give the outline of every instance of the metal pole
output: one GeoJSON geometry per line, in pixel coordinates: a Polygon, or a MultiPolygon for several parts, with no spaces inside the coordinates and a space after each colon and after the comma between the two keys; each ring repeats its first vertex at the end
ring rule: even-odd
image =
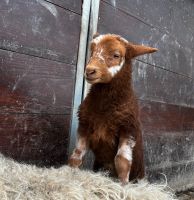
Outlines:
{"type": "MultiPolygon", "coordinates": [[[[97,32],[98,17],[100,0],[85,0],[83,1],[82,14],[81,31],[80,38],[79,49],[77,65],[77,71],[76,76],[75,89],[73,107],[71,126],[70,136],[69,149],[69,153],[70,155],[75,147],[77,134],[78,123],[77,114],[77,112],[78,108],[81,103],[82,99],[86,96],[87,93],[89,88],[89,84],[87,84],[84,80],[83,74],[84,74],[85,61],[88,60],[88,59],[90,55],[89,44],[92,39],[93,35],[97,32]]],[[[91,152],[88,152],[86,155],[85,160],[83,164],[83,167],[92,168],[93,156],[91,152]]]]}
{"type": "Polygon", "coordinates": [[[77,130],[78,125],[77,112],[79,106],[82,100],[83,92],[83,78],[85,63],[87,49],[88,31],[91,5],[91,0],[84,0],[82,6],[82,12],[81,27],[80,38],[78,55],[77,66],[76,76],[75,87],[74,98],[73,103],[73,107],[72,116],[70,133],[69,150],[69,154],[72,152],[76,142],[77,130]]]}
{"type": "MultiPolygon", "coordinates": [[[[90,55],[90,50],[89,46],[90,42],[92,39],[93,35],[97,32],[98,18],[99,14],[99,10],[100,0],[91,0],[91,7],[90,20],[90,24],[88,40],[87,56],[87,60],[89,59],[90,55]]],[[[90,83],[89,85],[88,83],[84,81],[84,92],[83,96],[85,97],[87,94],[90,87],[90,83]]]]}

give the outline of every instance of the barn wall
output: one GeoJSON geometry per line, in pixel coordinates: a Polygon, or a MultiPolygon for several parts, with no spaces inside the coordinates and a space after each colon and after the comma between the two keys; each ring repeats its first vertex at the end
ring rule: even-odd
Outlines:
{"type": "Polygon", "coordinates": [[[69,132],[75,76],[80,29],[81,15],[81,1],[73,0],[65,0],[67,1],[55,0],[50,1],[42,0],[1,0],[0,3],[0,97],[0,152],[17,159],[41,165],[54,165],[65,162],[67,158],[67,150],[69,138],[69,132]]]}
{"type": "Polygon", "coordinates": [[[142,56],[134,60],[133,75],[133,84],[139,100],[144,141],[146,168],[147,175],[152,182],[161,179],[165,179],[161,173],[165,174],[170,185],[177,190],[183,189],[194,184],[194,177],[193,173],[194,163],[194,103],[194,72],[193,68],[194,64],[194,56],[192,53],[194,46],[193,38],[194,34],[194,2],[190,0],[184,1],[150,0],[102,0],[100,6],[98,29],[98,33],[114,33],[119,34],[134,43],[145,44],[158,48],[160,52],[150,55],[142,56]]]}

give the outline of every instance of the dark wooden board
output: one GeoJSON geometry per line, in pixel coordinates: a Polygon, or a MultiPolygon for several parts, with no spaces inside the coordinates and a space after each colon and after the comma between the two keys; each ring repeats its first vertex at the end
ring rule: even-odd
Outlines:
{"type": "Polygon", "coordinates": [[[167,103],[185,106],[194,106],[194,80],[172,72],[143,63],[139,61],[135,61],[133,65],[133,85],[138,98],[144,100],[150,100],[167,103]]]}
{"type": "Polygon", "coordinates": [[[57,165],[66,163],[67,158],[69,135],[70,115],[54,115],[42,114],[38,115],[26,114],[0,114],[0,152],[7,156],[11,157],[19,161],[24,161],[28,163],[44,166],[57,165]]]}
{"type": "Polygon", "coordinates": [[[193,40],[194,28],[194,21],[192,20],[194,16],[194,2],[190,0],[183,1],[155,0],[120,0],[118,1],[104,0],[108,3],[114,7],[119,9],[128,14],[133,16],[137,18],[141,21],[147,24],[151,27],[157,28],[171,36],[178,41],[181,45],[186,46],[193,48],[194,46],[193,40]]]}
{"type": "Polygon", "coordinates": [[[71,114],[71,109],[75,75],[75,66],[44,59],[16,53],[3,50],[0,50],[0,91],[1,89],[0,98],[0,113],[44,113],[71,114]]]}
{"type": "Polygon", "coordinates": [[[30,0],[26,1],[20,0],[11,0],[7,1],[3,0],[0,3],[0,11],[1,15],[0,20],[0,48],[9,50],[25,54],[36,56],[67,63],[76,64],[78,47],[79,43],[80,25],[81,16],[72,12],[67,11],[60,7],[50,3],[43,0],[30,0]]]}
{"type": "Polygon", "coordinates": [[[153,166],[153,162],[158,165],[163,163],[167,158],[169,162],[179,162],[179,159],[188,160],[192,159],[194,148],[192,151],[194,139],[194,135],[192,136],[194,132],[194,108],[190,108],[181,106],[167,104],[163,103],[148,101],[140,101],[140,106],[141,120],[144,134],[148,144],[145,145],[145,147],[148,151],[152,151],[158,155],[162,153],[159,158],[159,156],[154,157],[154,155],[148,159],[146,159],[149,166],[153,166]],[[162,145],[158,145],[159,142],[162,145]]]}
{"type": "Polygon", "coordinates": [[[45,0],[47,1],[60,6],[64,8],[74,12],[81,15],[81,11],[82,1],[80,0],[45,0]]]}
{"type": "Polygon", "coordinates": [[[192,69],[194,65],[194,57],[192,53],[192,49],[187,46],[181,46],[176,39],[171,37],[165,33],[161,33],[158,29],[152,28],[146,24],[140,21],[132,16],[128,15],[117,9],[101,1],[100,8],[98,27],[98,33],[115,33],[120,35],[132,42],[156,47],[160,50],[156,53],[139,57],[139,59],[151,64],[160,66],[161,67],[182,74],[184,74],[190,77],[194,77],[194,73],[192,69]]]}
{"type": "Polygon", "coordinates": [[[140,108],[140,112],[144,142],[145,155],[146,171],[148,176],[151,181],[157,181],[161,179],[165,179],[161,173],[165,174],[170,185],[175,189],[181,186],[181,184],[190,184],[194,178],[193,174],[191,170],[194,165],[193,158],[194,150],[193,146],[194,140],[194,108],[192,108],[149,101],[139,101],[140,108]]]}

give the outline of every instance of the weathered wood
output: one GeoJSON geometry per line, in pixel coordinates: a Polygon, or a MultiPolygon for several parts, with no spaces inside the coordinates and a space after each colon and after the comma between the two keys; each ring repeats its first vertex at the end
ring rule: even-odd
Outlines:
{"type": "Polygon", "coordinates": [[[0,104],[1,108],[0,113],[42,113],[65,114],[70,114],[71,112],[72,100],[75,75],[75,66],[66,64],[44,59],[16,53],[3,50],[0,50],[0,54],[1,58],[0,63],[0,104]]]}
{"type": "Polygon", "coordinates": [[[155,181],[160,179],[164,179],[164,176],[159,173],[164,173],[167,177],[170,184],[173,188],[178,189],[184,183],[192,183],[193,178],[194,180],[192,169],[194,165],[193,157],[194,151],[193,147],[194,139],[194,108],[185,107],[181,106],[166,104],[157,102],[147,101],[140,101],[140,112],[143,134],[144,138],[145,158],[147,175],[149,176],[150,180],[155,181]]]}
{"type": "Polygon", "coordinates": [[[19,161],[24,161],[30,163],[47,166],[54,165],[64,164],[67,159],[67,152],[69,132],[70,115],[54,115],[42,114],[38,115],[24,114],[0,114],[0,152],[15,159],[19,161]]]}
{"type": "Polygon", "coordinates": [[[143,63],[139,61],[135,61],[133,65],[133,84],[138,98],[144,100],[150,100],[173,104],[185,106],[194,106],[194,80],[175,73],[171,72],[143,63]]]}
{"type": "Polygon", "coordinates": [[[0,3],[0,10],[1,14],[0,21],[0,48],[9,50],[25,54],[41,57],[66,63],[75,64],[77,59],[77,53],[79,40],[80,24],[80,15],[67,11],[60,7],[50,3],[43,0],[30,0],[26,1],[20,0],[2,0],[0,3]]]}
{"type": "Polygon", "coordinates": [[[194,2],[189,0],[184,1],[154,0],[125,0],[114,1],[110,0],[103,0],[105,1],[114,7],[119,9],[128,14],[133,16],[137,18],[144,23],[145,23],[151,27],[154,27],[161,30],[162,32],[166,32],[169,36],[170,35],[182,45],[192,48],[194,47],[193,39],[194,29],[194,23],[193,19],[194,15],[193,8],[194,10],[194,2]]]}
{"type": "Polygon", "coordinates": [[[82,1],[80,0],[45,0],[47,1],[60,6],[64,8],[72,11],[78,14],[81,14],[81,9],[82,1]]]}
{"type": "Polygon", "coordinates": [[[142,22],[130,15],[128,15],[117,9],[101,1],[98,28],[98,33],[109,33],[107,32],[119,34],[127,39],[132,42],[148,45],[155,47],[159,49],[158,53],[143,56],[139,58],[139,59],[152,64],[157,65],[161,67],[181,74],[184,74],[190,77],[194,77],[194,73],[192,69],[194,65],[194,57],[192,53],[192,49],[188,46],[184,46],[180,45],[178,41],[169,35],[165,33],[163,33],[159,30],[155,28],[152,28],[148,25],[142,22]]]}

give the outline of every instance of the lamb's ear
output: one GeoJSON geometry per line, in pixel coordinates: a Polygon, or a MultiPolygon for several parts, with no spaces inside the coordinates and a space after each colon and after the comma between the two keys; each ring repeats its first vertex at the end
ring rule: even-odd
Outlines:
{"type": "Polygon", "coordinates": [[[129,43],[128,46],[129,51],[130,55],[131,59],[132,58],[142,55],[155,52],[159,49],[151,47],[150,47],[142,45],[137,45],[129,43]]]}
{"type": "Polygon", "coordinates": [[[93,40],[94,39],[100,35],[97,31],[93,36],[93,40]]]}

